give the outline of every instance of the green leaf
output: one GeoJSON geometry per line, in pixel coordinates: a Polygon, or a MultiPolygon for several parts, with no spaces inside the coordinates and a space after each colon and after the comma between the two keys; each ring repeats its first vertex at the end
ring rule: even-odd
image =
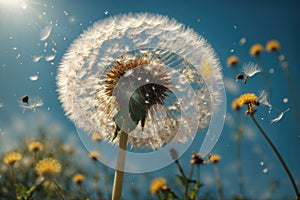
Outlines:
{"type": "Polygon", "coordinates": [[[179,184],[184,185],[185,183],[184,178],[182,176],[178,175],[176,175],[177,180],[179,184]]]}

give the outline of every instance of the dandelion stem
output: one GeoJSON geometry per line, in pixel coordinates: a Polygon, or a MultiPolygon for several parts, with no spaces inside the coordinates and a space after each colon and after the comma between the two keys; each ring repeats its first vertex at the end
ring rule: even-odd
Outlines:
{"type": "Polygon", "coordinates": [[[271,86],[270,81],[267,74],[266,70],[263,64],[262,65],[262,61],[260,57],[261,56],[256,56],[257,60],[257,61],[258,66],[260,66],[262,70],[262,73],[266,87],[268,93],[271,97],[271,86]]]}
{"type": "Polygon", "coordinates": [[[120,200],[121,198],[123,181],[124,173],[125,160],[126,154],[126,150],[128,135],[122,130],[121,129],[120,134],[119,148],[117,164],[117,168],[115,172],[113,188],[112,195],[112,200],[120,200]]]}
{"type": "Polygon", "coordinates": [[[248,118],[244,117],[243,121],[241,123],[238,127],[236,131],[237,137],[237,156],[238,174],[238,181],[240,194],[243,196],[244,185],[243,184],[243,174],[242,165],[241,148],[241,144],[243,133],[243,129],[245,125],[246,119],[248,118]]]}
{"type": "Polygon", "coordinates": [[[254,116],[254,113],[253,113],[249,115],[251,116],[251,118],[264,137],[272,148],[276,155],[280,161],[288,176],[292,184],[296,194],[296,196],[298,200],[300,199],[300,195],[295,181],[289,169],[279,152],[275,146],[265,132],[262,128],[257,121],[254,116]]]}
{"type": "Polygon", "coordinates": [[[179,170],[182,176],[185,186],[185,188],[184,199],[188,199],[188,181],[186,176],[183,170],[183,169],[180,164],[178,160],[176,158],[175,162],[178,167],[179,170]]]}
{"type": "Polygon", "coordinates": [[[16,184],[16,179],[15,174],[14,165],[11,165],[11,175],[13,187],[13,190],[15,195],[15,199],[17,199],[17,195],[16,184]]]}
{"type": "Polygon", "coordinates": [[[293,112],[296,120],[297,122],[298,127],[300,128],[300,116],[298,110],[297,102],[295,94],[293,87],[292,79],[291,78],[288,68],[287,64],[284,61],[280,60],[280,54],[277,50],[277,54],[281,65],[285,74],[285,76],[287,80],[289,91],[289,92],[291,96],[291,103],[293,108],[293,112]]]}
{"type": "Polygon", "coordinates": [[[217,164],[214,164],[214,171],[216,179],[218,192],[218,199],[220,200],[224,199],[222,197],[223,190],[221,182],[221,178],[219,170],[217,164]]]}

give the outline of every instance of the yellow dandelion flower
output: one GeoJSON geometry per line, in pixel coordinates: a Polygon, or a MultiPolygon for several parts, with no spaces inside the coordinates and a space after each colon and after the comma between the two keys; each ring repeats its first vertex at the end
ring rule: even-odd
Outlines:
{"type": "Polygon", "coordinates": [[[253,56],[258,56],[263,50],[263,46],[260,44],[255,44],[251,46],[250,51],[250,55],[253,56]]]}
{"type": "Polygon", "coordinates": [[[258,98],[255,94],[251,93],[246,93],[242,95],[233,101],[233,105],[234,103],[235,105],[240,107],[244,105],[248,105],[250,104],[255,105],[259,105],[258,98]]]}
{"type": "Polygon", "coordinates": [[[230,67],[236,66],[239,62],[239,58],[236,56],[231,56],[229,57],[228,57],[227,61],[227,65],[230,67]]]}
{"type": "Polygon", "coordinates": [[[104,139],[102,135],[98,133],[94,133],[92,136],[92,140],[97,142],[102,141],[104,140],[102,139],[104,139]]]}
{"type": "Polygon", "coordinates": [[[90,151],[89,156],[89,158],[95,161],[95,160],[99,159],[101,155],[100,152],[96,151],[90,151]]]}
{"type": "Polygon", "coordinates": [[[35,141],[31,143],[30,142],[28,149],[29,147],[29,151],[34,152],[42,151],[43,150],[43,146],[40,142],[36,141],[35,141]]]}
{"type": "Polygon", "coordinates": [[[210,162],[214,163],[218,163],[221,159],[221,156],[217,154],[211,154],[209,157],[210,162]]]}
{"type": "Polygon", "coordinates": [[[74,174],[72,181],[73,179],[73,182],[79,185],[84,181],[85,177],[84,175],[80,174],[76,174],[75,176],[74,174]]]}
{"type": "Polygon", "coordinates": [[[280,48],[280,43],[276,40],[271,40],[267,42],[266,47],[266,51],[270,52],[279,50],[280,48]]]}
{"type": "Polygon", "coordinates": [[[10,152],[4,156],[3,160],[5,164],[13,165],[22,158],[22,155],[18,152],[10,152]]]}
{"type": "Polygon", "coordinates": [[[39,174],[40,176],[49,177],[50,177],[55,174],[61,172],[61,166],[59,162],[56,159],[52,158],[46,158],[41,160],[36,164],[35,169],[38,175],[39,174]]]}
{"type": "Polygon", "coordinates": [[[150,193],[152,194],[156,194],[161,190],[163,190],[167,188],[168,187],[166,183],[166,180],[164,178],[160,177],[158,178],[157,178],[153,180],[152,181],[150,187],[150,193]]]}

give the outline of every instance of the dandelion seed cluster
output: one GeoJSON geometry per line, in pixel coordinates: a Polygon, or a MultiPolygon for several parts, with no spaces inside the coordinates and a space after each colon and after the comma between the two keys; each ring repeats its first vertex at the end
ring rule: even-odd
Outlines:
{"type": "Polygon", "coordinates": [[[130,117],[129,127],[126,131],[129,135],[128,142],[133,147],[141,147],[157,149],[172,141],[179,142],[185,142],[189,139],[193,139],[195,133],[193,127],[202,129],[207,126],[211,115],[222,100],[220,92],[223,84],[219,61],[211,47],[203,38],[190,29],[174,20],[164,16],[143,13],[113,16],[97,22],[74,41],[64,56],[58,69],[57,81],[59,97],[66,114],[77,126],[92,134],[96,132],[113,143],[117,143],[119,138],[112,140],[116,129],[122,129],[124,120],[130,117]]]}

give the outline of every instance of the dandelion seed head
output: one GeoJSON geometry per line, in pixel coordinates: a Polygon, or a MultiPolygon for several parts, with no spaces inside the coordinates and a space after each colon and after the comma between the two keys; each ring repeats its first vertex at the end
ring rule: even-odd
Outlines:
{"type": "Polygon", "coordinates": [[[78,127],[89,133],[99,133],[102,137],[110,142],[115,143],[119,142],[119,137],[112,141],[116,127],[121,129],[124,119],[130,118],[129,127],[126,131],[129,135],[128,142],[132,147],[150,148],[155,149],[161,148],[172,141],[184,143],[194,137],[195,130],[203,130],[208,124],[211,116],[222,102],[222,76],[219,62],[209,44],[200,36],[190,29],[172,19],[159,15],[153,15],[145,13],[132,14],[113,16],[97,22],[72,43],[69,49],[65,54],[58,69],[57,82],[59,97],[66,114],[78,127]]]}

